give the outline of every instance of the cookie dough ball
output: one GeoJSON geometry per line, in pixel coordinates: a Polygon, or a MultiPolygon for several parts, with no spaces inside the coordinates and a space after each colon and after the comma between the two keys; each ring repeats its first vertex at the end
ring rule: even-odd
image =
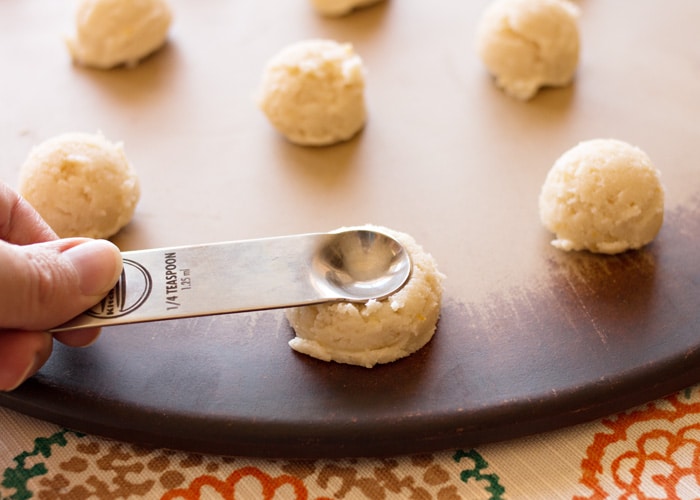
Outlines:
{"type": "Polygon", "coordinates": [[[135,172],[128,160],[120,143],[112,144],[100,134],[67,133],[45,141],[31,151],[20,171],[19,192],[39,213],[60,237],[79,236],[97,238],[106,238],[115,234],[131,220],[140,196],[139,182],[135,172]]]}
{"type": "Polygon", "coordinates": [[[364,96],[365,80],[365,70],[361,59],[350,44],[341,44],[331,40],[312,39],[293,44],[285,48],[270,60],[264,72],[258,95],[258,104],[273,126],[291,142],[302,145],[319,146],[334,144],[351,138],[364,126],[366,115],[364,96]]]}
{"type": "Polygon", "coordinates": [[[76,11],[76,33],[74,37],[67,40],[68,48],[75,62],[82,65],[102,69],[107,69],[124,64],[130,66],[136,65],[139,60],[156,51],[165,43],[172,18],[171,10],[166,0],[81,0],[76,11]]]}
{"type": "Polygon", "coordinates": [[[477,52],[490,73],[495,77],[496,84],[512,97],[523,100],[531,99],[542,86],[565,86],[571,82],[578,64],[579,50],[578,8],[565,0],[495,0],[484,12],[477,30],[477,52]]]}
{"type": "Polygon", "coordinates": [[[359,8],[375,4],[380,2],[383,0],[310,0],[315,9],[321,14],[328,17],[339,17],[348,14],[352,11],[359,8]]]}
{"type": "Polygon", "coordinates": [[[642,247],[654,239],[662,225],[664,212],[664,193],[658,172],[647,155],[639,148],[618,140],[608,139],[595,139],[583,142],[566,152],[557,160],[546,177],[539,199],[540,218],[544,226],[557,236],[552,245],[563,250],[587,250],[598,253],[613,254],[642,247]]]}
{"type": "Polygon", "coordinates": [[[399,241],[409,253],[413,266],[409,281],[399,290],[384,300],[371,300],[362,304],[345,302],[316,305],[287,309],[287,317],[297,336],[288,343],[292,349],[322,360],[362,366],[369,368],[378,363],[388,363],[412,354],[429,342],[435,332],[441,306],[443,276],[438,270],[434,258],[423,250],[410,235],[380,227],[368,225],[362,227],[385,233],[399,241]]]}

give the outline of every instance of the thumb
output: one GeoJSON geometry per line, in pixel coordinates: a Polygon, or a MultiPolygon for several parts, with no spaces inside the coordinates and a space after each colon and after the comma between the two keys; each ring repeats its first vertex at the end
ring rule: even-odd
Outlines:
{"type": "Polygon", "coordinates": [[[72,238],[24,246],[13,245],[0,240],[0,329],[43,330],[59,325],[91,307],[102,299],[115,284],[122,270],[122,259],[118,248],[108,241],[82,238],[72,238]]]}

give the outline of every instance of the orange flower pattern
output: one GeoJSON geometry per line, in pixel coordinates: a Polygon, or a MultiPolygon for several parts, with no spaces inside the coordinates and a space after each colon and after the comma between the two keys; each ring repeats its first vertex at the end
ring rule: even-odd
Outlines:
{"type": "Polygon", "coordinates": [[[592,491],[589,496],[578,496],[576,500],[600,500],[610,498],[625,500],[679,499],[700,498],[700,401],[692,398],[690,390],[602,421],[606,430],[595,434],[593,440],[581,465],[582,471],[581,483],[592,491]]]}
{"type": "MultiPolygon", "coordinates": [[[[273,500],[277,494],[283,491],[284,498],[299,500],[307,500],[308,492],[301,480],[292,476],[284,475],[273,477],[255,467],[245,467],[236,470],[223,481],[211,475],[199,476],[186,488],[172,490],[163,495],[162,500],[197,500],[203,497],[203,490],[208,487],[220,495],[222,499],[229,499],[244,498],[243,494],[237,495],[236,486],[247,478],[253,478],[260,486],[260,490],[255,497],[267,500],[273,500]]],[[[252,496],[250,490],[247,494],[252,496]]]]}

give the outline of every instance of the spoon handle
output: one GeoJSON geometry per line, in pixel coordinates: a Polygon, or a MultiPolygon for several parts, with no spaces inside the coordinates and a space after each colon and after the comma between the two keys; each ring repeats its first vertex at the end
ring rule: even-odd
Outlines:
{"type": "MultiPolygon", "coordinates": [[[[299,235],[189,246],[123,252],[123,271],[117,284],[101,302],[70,321],[51,330],[55,332],[97,326],[104,326],[297,306],[340,300],[363,301],[388,295],[400,287],[408,279],[408,275],[387,283],[383,280],[367,296],[358,297],[327,280],[337,273],[324,262],[329,254],[341,268],[345,259],[335,243],[340,233],[312,233],[299,235]]],[[[359,250],[368,258],[376,260],[375,252],[359,250]]],[[[403,249],[392,239],[395,244],[399,255],[403,249]]]]}

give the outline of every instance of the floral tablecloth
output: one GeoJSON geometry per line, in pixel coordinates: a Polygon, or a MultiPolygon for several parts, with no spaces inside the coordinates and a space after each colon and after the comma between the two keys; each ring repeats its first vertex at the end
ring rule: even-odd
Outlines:
{"type": "Polygon", "coordinates": [[[590,423],[517,440],[466,448],[456,448],[429,454],[384,458],[323,459],[301,461],[200,455],[162,449],[147,449],[66,429],[0,408],[0,496],[1,500],[48,499],[71,500],[149,498],[176,499],[427,499],[598,499],[700,499],[700,387],[692,387],[668,397],[590,423]]]}

